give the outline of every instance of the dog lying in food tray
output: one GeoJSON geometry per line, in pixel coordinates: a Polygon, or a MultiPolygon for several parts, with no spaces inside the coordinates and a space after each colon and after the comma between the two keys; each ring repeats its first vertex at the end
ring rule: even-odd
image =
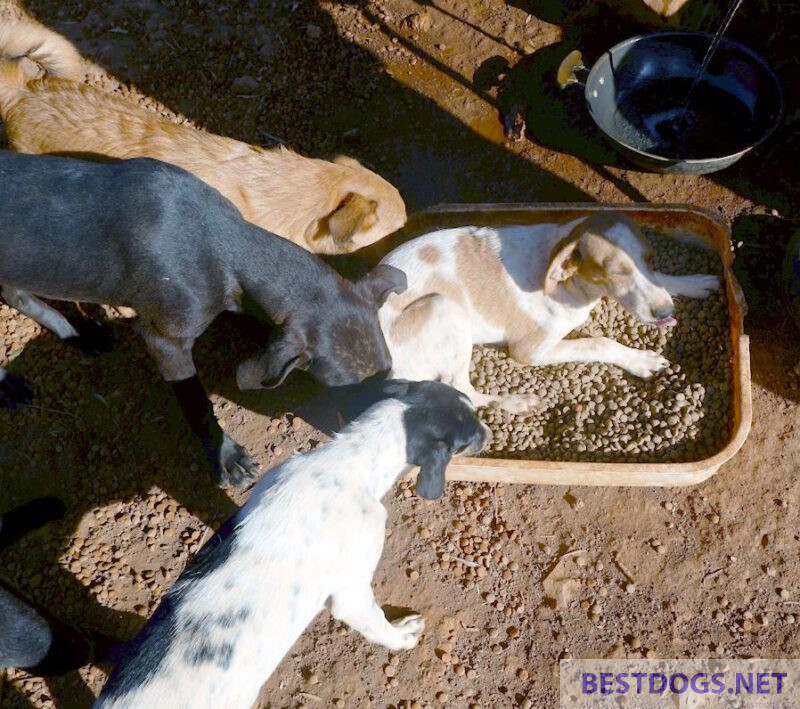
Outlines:
{"type": "MultiPolygon", "coordinates": [[[[604,340],[601,359],[558,359],[551,354],[534,352],[527,367],[503,347],[474,346],[468,376],[443,371],[437,375],[474,399],[495,438],[485,457],[455,460],[448,471],[448,479],[520,483],[671,486],[695,484],[709,477],[738,451],[750,430],[751,412],[748,338],[743,333],[744,298],[731,270],[733,256],[728,226],[715,215],[703,209],[678,205],[621,206],[573,204],[531,205],[441,205],[415,215],[400,233],[369,249],[368,258],[413,271],[429,265],[433,276],[471,272],[458,266],[466,248],[453,241],[453,230],[463,228],[475,238],[502,232],[505,227],[549,226],[553,229],[532,229],[530,238],[543,238],[556,228],[574,235],[572,224],[627,223],[645,245],[648,263],[643,274],[674,296],[674,316],[634,316],[611,298],[603,298],[586,321],[566,337],[556,351],[580,350],[571,344],[604,340]],[[424,257],[442,251],[443,264],[417,262],[402,245],[426,234],[424,257]],[[629,352],[648,352],[654,360],[648,371],[626,365],[629,352]]],[[[413,378],[421,366],[429,379],[437,376],[425,358],[425,343],[411,338],[423,336],[427,316],[428,335],[453,339],[445,320],[452,311],[436,309],[423,296],[417,304],[389,300],[381,312],[381,322],[394,362],[393,375],[413,378]],[[404,321],[399,314],[414,315],[404,321]]],[[[566,241],[562,239],[541,260],[551,262],[532,266],[562,279],[570,275],[554,267],[566,241]]],[[[485,277],[492,276],[491,250],[482,255],[485,277]]],[[[459,283],[466,301],[475,300],[468,284],[459,283]]],[[[430,350],[437,353],[448,345],[443,342],[430,350]]],[[[521,269],[520,259],[515,257],[513,270],[521,269]]],[[[456,297],[448,290],[444,299],[456,297]]]]}

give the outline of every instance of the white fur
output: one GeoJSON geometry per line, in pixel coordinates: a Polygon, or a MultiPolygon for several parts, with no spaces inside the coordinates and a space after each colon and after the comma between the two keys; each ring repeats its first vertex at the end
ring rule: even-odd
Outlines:
{"type": "MultiPolygon", "coordinates": [[[[647,378],[669,366],[668,360],[655,352],[627,347],[607,338],[563,339],[586,321],[593,309],[607,293],[578,277],[564,278],[548,296],[543,291],[551,252],[584,218],[564,224],[546,224],[490,228],[469,226],[437,231],[419,237],[398,247],[381,261],[407,273],[408,292],[390,296],[378,315],[393,361],[392,377],[415,379],[437,379],[466,393],[476,405],[498,406],[514,413],[531,413],[541,408],[541,401],[534,395],[492,396],[475,391],[468,379],[472,347],[479,344],[509,345],[509,355],[525,365],[546,365],[574,361],[603,362],[619,366],[638,377],[647,378]],[[513,323],[488,322],[474,306],[473,296],[483,285],[461,283],[456,272],[454,248],[465,234],[484,240],[502,266],[507,287],[513,292],[515,302],[534,324],[539,334],[530,340],[509,341],[508,329],[513,323]],[[392,336],[392,327],[427,298],[434,314],[413,338],[399,341],[392,336]],[[434,273],[462,293],[460,301],[426,287],[434,273]],[[422,247],[435,248],[439,258],[432,262],[421,257],[422,247]]],[[[672,308],[671,294],[704,298],[720,286],[717,277],[708,275],[670,276],[652,271],[646,263],[640,241],[623,222],[608,229],[604,237],[625,252],[635,265],[632,286],[616,298],[626,309],[647,323],[660,319],[654,313],[672,308]]]]}
{"type": "Polygon", "coordinates": [[[64,339],[78,336],[78,333],[65,317],[61,313],[26,291],[21,290],[4,285],[0,287],[0,293],[7,303],[14,308],[56,334],[59,338],[64,339]]]}
{"type": "Polygon", "coordinates": [[[221,566],[199,578],[177,581],[173,614],[178,630],[155,674],[124,696],[101,694],[95,707],[215,708],[252,707],[260,689],[305,628],[328,601],[332,615],[360,632],[370,641],[396,651],[415,647],[424,628],[424,620],[415,614],[390,624],[375,600],[370,583],[384,544],[386,512],[380,500],[400,474],[407,469],[403,413],[407,406],[396,400],[386,400],[374,407],[326,446],[295,457],[268,473],[255,487],[249,500],[235,517],[235,541],[232,553],[221,566]],[[212,661],[193,665],[185,659],[197,650],[198,639],[213,648],[228,643],[232,648],[227,669],[212,661]],[[234,620],[243,613],[248,614],[238,622],[213,622],[221,617],[234,620]],[[180,631],[199,622],[199,634],[180,631]]]}

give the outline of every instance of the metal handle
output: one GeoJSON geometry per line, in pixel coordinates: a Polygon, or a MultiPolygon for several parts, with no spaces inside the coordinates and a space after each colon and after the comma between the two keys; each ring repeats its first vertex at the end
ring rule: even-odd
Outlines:
{"type": "Polygon", "coordinates": [[[577,83],[584,86],[589,71],[583,63],[582,53],[577,49],[572,51],[564,58],[559,66],[557,73],[557,82],[562,89],[571,84],[577,83]],[[584,74],[579,78],[578,73],[584,74]]]}

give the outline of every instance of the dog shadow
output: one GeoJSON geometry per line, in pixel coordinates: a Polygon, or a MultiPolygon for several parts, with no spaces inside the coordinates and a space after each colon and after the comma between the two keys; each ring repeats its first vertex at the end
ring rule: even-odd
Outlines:
{"type": "MultiPolygon", "coordinates": [[[[145,621],[142,616],[109,608],[68,569],[64,556],[81,524],[97,510],[119,502],[128,503],[157,487],[203,523],[215,529],[246,499],[246,492],[225,492],[212,482],[202,448],[183,420],[170,386],[161,379],[142,341],[128,321],[115,321],[114,330],[119,342],[115,351],[90,358],[64,344],[47,331],[28,341],[8,369],[25,378],[35,394],[31,405],[12,411],[0,410],[0,469],[4,470],[0,509],[9,509],[24,501],[45,494],[56,495],[68,506],[66,517],[6,548],[2,557],[3,580],[26,599],[42,607],[67,624],[121,640],[132,638],[145,621]]],[[[198,370],[212,392],[224,391],[237,400],[234,381],[217,385],[216,372],[234,373],[220,363],[241,353],[244,358],[262,345],[265,331],[249,322],[232,322],[223,318],[197,345],[198,370]]],[[[265,416],[278,416],[318,394],[317,386],[298,377],[298,384],[275,392],[254,392],[244,400],[265,416]]],[[[94,698],[77,672],[46,680],[57,706],[88,706],[94,698]]],[[[128,519],[114,520],[120,532],[133,530],[128,519]]],[[[320,425],[335,426],[336,419],[331,413],[320,425]]],[[[7,682],[5,692],[8,702],[15,692],[7,682]]],[[[314,413],[303,410],[305,420],[316,420],[314,413]]],[[[94,575],[100,579],[113,572],[105,570],[94,575]]],[[[103,537],[102,523],[94,528],[103,537]]],[[[262,451],[262,470],[267,461],[262,451]]]]}
{"type": "Polygon", "coordinates": [[[532,141],[551,150],[572,155],[592,165],[629,166],[610,145],[604,135],[589,117],[581,84],[572,84],[560,89],[556,79],[560,63],[573,49],[581,50],[588,67],[610,47],[635,32],[635,26],[621,19],[601,4],[584,4],[569,18],[533,3],[530,11],[538,17],[543,15],[563,27],[560,41],[522,57],[512,66],[501,56],[494,56],[483,62],[475,71],[474,82],[487,90],[496,89],[500,120],[508,127],[516,119],[523,118],[525,127],[525,136],[532,141]]]}
{"type": "MultiPolygon", "coordinates": [[[[592,201],[586,192],[480,134],[479,127],[467,125],[438,106],[436,101],[410,89],[381,69],[380,57],[342,36],[330,16],[311,0],[295,4],[291,10],[275,10],[269,24],[255,13],[251,23],[227,16],[249,11],[232,6],[200,15],[181,7],[168,7],[147,0],[117,4],[79,19],[43,0],[25,3],[46,24],[67,36],[85,56],[184,116],[220,134],[263,146],[284,142],[318,158],[346,152],[384,176],[400,190],[410,211],[444,201],[592,201]],[[259,88],[249,95],[237,94],[232,87],[237,77],[259,73],[259,88]],[[320,83],[320,75],[339,73],[347,65],[346,87],[334,81],[320,83]],[[494,179],[474,180],[474,174],[493,175],[494,179]],[[243,50],[239,55],[227,49],[234,43],[243,50]],[[312,47],[318,61],[307,61],[312,47]],[[239,26],[235,38],[229,28],[239,26]],[[258,57],[256,68],[248,57],[258,57]],[[201,54],[203,62],[191,59],[201,54]]],[[[481,95],[476,87],[406,37],[391,30],[363,1],[348,2],[418,59],[444,73],[468,94],[481,95]]]]}
{"type": "Polygon", "coordinates": [[[793,370],[800,360],[800,350],[797,324],[793,319],[783,282],[783,265],[790,239],[800,227],[800,220],[790,220],[766,214],[740,216],[734,222],[732,230],[736,253],[734,272],[745,296],[748,311],[745,320],[745,331],[750,333],[751,355],[751,375],[754,382],[782,397],[796,402],[800,402],[800,380],[793,370]]]}

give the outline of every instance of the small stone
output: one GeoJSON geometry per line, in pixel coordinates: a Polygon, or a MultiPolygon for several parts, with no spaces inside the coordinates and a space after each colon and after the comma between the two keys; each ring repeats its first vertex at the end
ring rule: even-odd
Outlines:
{"type": "Polygon", "coordinates": [[[306,34],[308,38],[313,39],[317,39],[321,37],[322,33],[322,29],[318,25],[312,24],[308,24],[306,27],[306,34]]]}
{"type": "Polygon", "coordinates": [[[778,589],[778,593],[781,599],[786,600],[790,597],[790,594],[788,590],[784,588],[778,589]]]}
{"type": "Polygon", "coordinates": [[[639,649],[642,645],[642,639],[637,636],[633,637],[630,644],[633,649],[639,649]]]}
{"type": "Polygon", "coordinates": [[[445,692],[440,692],[436,694],[436,696],[437,701],[441,704],[446,704],[449,700],[449,695],[445,692]]]}
{"type": "Polygon", "coordinates": [[[237,78],[233,81],[231,86],[234,93],[241,95],[253,94],[259,91],[260,86],[258,81],[253,77],[248,75],[244,75],[237,78]]]}
{"type": "Polygon", "coordinates": [[[420,575],[418,571],[416,570],[411,570],[408,575],[410,579],[410,580],[414,581],[418,580],[420,575]]]}
{"type": "Polygon", "coordinates": [[[630,582],[625,585],[625,589],[626,593],[630,594],[634,594],[636,591],[636,585],[630,582]]]}
{"type": "Polygon", "coordinates": [[[390,664],[386,664],[383,669],[385,676],[391,678],[395,676],[396,672],[396,667],[390,664]]]}
{"type": "Polygon", "coordinates": [[[520,668],[517,672],[517,676],[520,680],[524,681],[528,679],[529,675],[528,671],[524,668],[520,668]]]}
{"type": "Polygon", "coordinates": [[[309,675],[308,680],[309,684],[314,685],[318,684],[319,682],[319,678],[317,674],[313,673],[309,675]]]}

